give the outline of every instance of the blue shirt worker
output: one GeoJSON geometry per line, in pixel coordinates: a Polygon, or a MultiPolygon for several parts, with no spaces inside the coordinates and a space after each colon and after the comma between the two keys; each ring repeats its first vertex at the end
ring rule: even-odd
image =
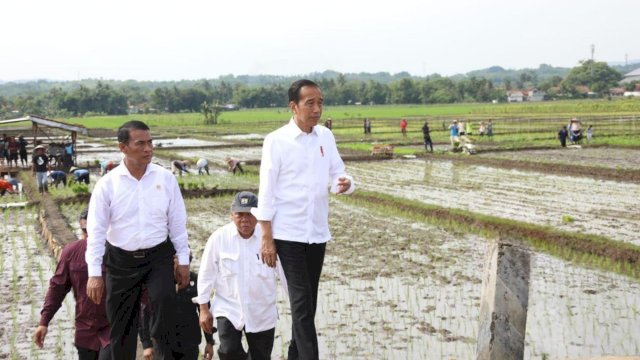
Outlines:
{"type": "Polygon", "coordinates": [[[59,184],[62,184],[64,188],[67,184],[67,177],[65,172],[60,170],[54,170],[49,173],[49,177],[51,178],[51,184],[57,188],[59,184]]]}
{"type": "Polygon", "coordinates": [[[70,172],[74,177],[74,181],[78,183],[85,183],[85,184],[89,185],[90,181],[90,174],[89,170],[73,167],[70,168],[70,172]]]}

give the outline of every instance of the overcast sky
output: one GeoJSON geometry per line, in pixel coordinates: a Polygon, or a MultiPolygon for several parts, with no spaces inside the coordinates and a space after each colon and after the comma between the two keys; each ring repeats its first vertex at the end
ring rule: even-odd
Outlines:
{"type": "Polygon", "coordinates": [[[235,74],[301,75],[328,69],[343,72],[407,72],[420,76],[435,73],[448,76],[496,65],[512,69],[535,67],[543,63],[555,66],[571,67],[590,57],[591,44],[595,44],[595,60],[608,62],[640,59],[640,38],[637,26],[640,12],[640,0],[535,0],[529,1],[485,0],[402,0],[380,1],[330,0],[316,1],[266,0],[184,0],[180,1],[116,0],[105,1],[87,0],[11,0],[0,3],[0,80],[42,79],[73,80],[86,78],[156,80],[216,78],[220,75],[235,74]]]}

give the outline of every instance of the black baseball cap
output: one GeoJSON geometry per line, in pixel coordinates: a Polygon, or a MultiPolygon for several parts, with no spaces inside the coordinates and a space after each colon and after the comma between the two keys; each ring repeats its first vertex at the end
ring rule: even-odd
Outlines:
{"type": "Polygon", "coordinates": [[[248,191],[243,191],[238,193],[237,193],[232,204],[231,209],[232,212],[251,212],[251,208],[257,208],[258,204],[258,200],[257,196],[253,193],[248,191]]]}

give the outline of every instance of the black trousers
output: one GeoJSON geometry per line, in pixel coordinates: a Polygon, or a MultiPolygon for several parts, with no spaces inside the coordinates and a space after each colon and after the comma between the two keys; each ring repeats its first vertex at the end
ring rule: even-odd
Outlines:
{"type": "Polygon", "coordinates": [[[88,349],[76,346],[78,353],[78,360],[110,360],[111,356],[110,345],[108,345],[98,351],[88,349]]]}
{"type": "Polygon", "coordinates": [[[249,358],[242,346],[241,340],[243,331],[238,331],[226,317],[217,317],[217,327],[220,344],[218,350],[218,355],[221,360],[270,360],[274,341],[275,328],[256,333],[245,333],[249,349],[249,358]]]}
{"type": "Polygon", "coordinates": [[[319,359],[318,344],[315,322],[319,281],[323,265],[326,243],[318,244],[310,244],[280,240],[275,240],[278,255],[287,281],[291,307],[292,321],[292,340],[289,346],[288,355],[288,360],[295,360],[299,359],[308,360],[319,359]]]}
{"type": "Polygon", "coordinates": [[[424,135],[424,140],[425,150],[429,150],[427,148],[428,145],[430,148],[431,152],[433,152],[433,144],[431,139],[429,135],[425,136],[424,135]]]}
{"type": "MultiPolygon", "coordinates": [[[[173,256],[175,252],[172,243],[168,240],[152,248],[135,252],[129,252],[113,246],[107,242],[104,262],[107,268],[106,278],[107,304],[107,314],[111,327],[110,339],[112,356],[112,360],[136,360],[136,338],[138,331],[138,322],[140,306],[140,299],[143,286],[147,289],[153,311],[151,318],[150,334],[156,345],[160,347],[168,347],[173,341],[173,336],[175,332],[175,321],[173,317],[175,298],[175,287],[173,265],[173,256]]],[[[171,351],[164,351],[163,356],[155,359],[172,359],[171,351]]]]}

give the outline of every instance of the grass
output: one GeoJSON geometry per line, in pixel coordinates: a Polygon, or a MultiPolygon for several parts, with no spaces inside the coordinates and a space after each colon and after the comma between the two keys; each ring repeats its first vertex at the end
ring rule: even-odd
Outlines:
{"type": "MultiPolygon", "coordinates": [[[[324,118],[330,117],[339,124],[342,120],[357,119],[360,127],[364,118],[385,119],[436,117],[478,117],[482,118],[491,117],[501,118],[507,116],[548,116],[569,118],[578,115],[615,115],[636,114],[640,113],[640,99],[621,99],[616,101],[594,100],[580,100],[533,103],[503,104],[470,103],[460,104],[406,105],[373,105],[329,106],[325,107],[323,112],[324,118]]],[[[64,120],[91,128],[102,128],[115,129],[124,122],[134,118],[145,122],[152,127],[181,126],[204,126],[204,116],[199,113],[178,113],[174,114],[139,114],[112,116],[97,116],[81,118],[69,118],[64,120]]],[[[220,117],[219,125],[243,123],[284,122],[288,120],[291,115],[288,108],[261,108],[259,109],[243,109],[239,111],[223,112],[220,117]]]]}

